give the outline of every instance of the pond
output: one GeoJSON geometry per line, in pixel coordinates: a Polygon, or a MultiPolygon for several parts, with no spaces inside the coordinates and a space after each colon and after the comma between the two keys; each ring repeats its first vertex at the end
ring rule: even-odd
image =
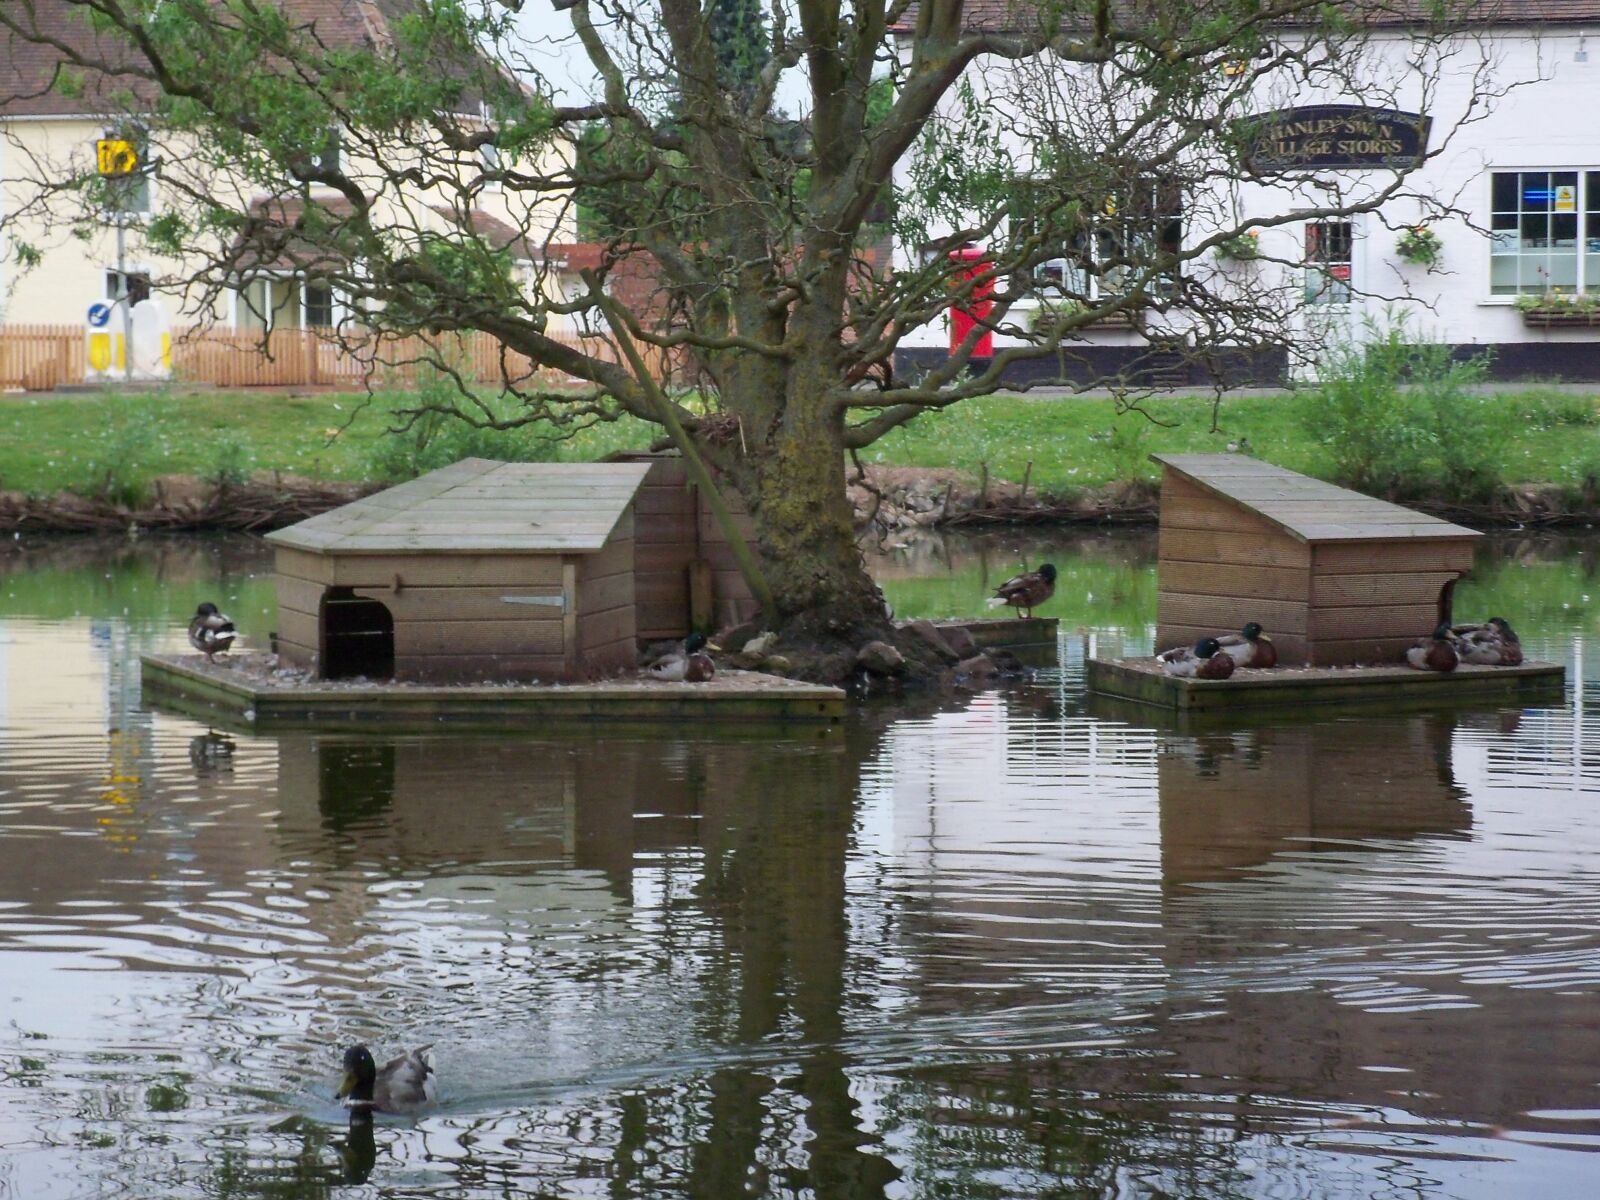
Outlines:
{"type": "Polygon", "coordinates": [[[1085,653],[1148,650],[1156,606],[1152,537],[1004,534],[885,547],[870,559],[900,615],[976,613],[988,588],[1026,561],[1060,567],[1061,666],[1014,688],[859,710],[840,731],[758,740],[688,728],[647,738],[244,736],[140,707],[137,654],[178,647],[196,599],[214,598],[254,633],[273,619],[268,561],[252,539],[19,540],[0,556],[0,1197],[673,1197],[1589,1197],[1600,1143],[1600,739],[1589,645],[1600,622],[1600,540],[1495,539],[1458,595],[1460,613],[1509,615],[1531,653],[1568,662],[1575,685],[1560,708],[1265,720],[1193,736],[1099,715],[1080,687],[1085,653]],[[343,1047],[360,1040],[383,1056],[431,1042],[444,1098],[436,1113],[351,1132],[333,1098],[343,1047]]]}

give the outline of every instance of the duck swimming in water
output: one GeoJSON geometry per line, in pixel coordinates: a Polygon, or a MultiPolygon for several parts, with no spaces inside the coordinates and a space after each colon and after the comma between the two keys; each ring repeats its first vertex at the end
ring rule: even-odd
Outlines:
{"type": "Polygon", "coordinates": [[[214,603],[202,602],[188,625],[188,638],[191,645],[205,655],[208,663],[213,662],[215,654],[228,651],[238,634],[231,619],[220,612],[214,603]]]}
{"type": "Polygon", "coordinates": [[[346,1050],[343,1061],[345,1076],[337,1095],[352,1112],[352,1119],[359,1115],[377,1112],[395,1114],[413,1113],[437,1102],[436,1076],[428,1046],[424,1046],[393,1058],[379,1070],[367,1046],[357,1045],[346,1050]]]}

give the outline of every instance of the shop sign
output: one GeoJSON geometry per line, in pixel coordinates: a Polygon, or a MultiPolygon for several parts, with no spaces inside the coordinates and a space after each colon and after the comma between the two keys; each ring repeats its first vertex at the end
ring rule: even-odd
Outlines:
{"type": "Polygon", "coordinates": [[[1257,172],[1325,168],[1390,168],[1416,165],[1426,151],[1430,118],[1419,114],[1349,105],[1298,106],[1249,118],[1247,164],[1257,172]]]}

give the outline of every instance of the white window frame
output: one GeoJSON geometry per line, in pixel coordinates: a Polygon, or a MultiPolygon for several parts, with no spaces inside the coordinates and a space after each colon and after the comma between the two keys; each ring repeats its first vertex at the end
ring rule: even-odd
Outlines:
{"type": "Polygon", "coordinates": [[[1303,252],[1303,298],[1306,305],[1315,309],[1348,308],[1356,302],[1357,264],[1360,230],[1352,215],[1342,218],[1326,218],[1305,222],[1302,228],[1303,252]],[[1311,260],[1311,231],[1315,228],[1324,228],[1340,225],[1348,228],[1348,257],[1342,260],[1322,259],[1320,265],[1311,260]],[[1335,272],[1341,265],[1347,274],[1341,280],[1335,272]]]}
{"type": "MultiPolygon", "coordinates": [[[[1562,294],[1600,296],[1600,231],[1593,237],[1586,236],[1587,217],[1595,216],[1600,226],[1600,164],[1592,165],[1520,165],[1492,166],[1484,172],[1486,192],[1484,211],[1487,215],[1488,236],[1484,275],[1486,302],[1493,304],[1515,304],[1520,297],[1546,295],[1559,288],[1562,294]],[[1550,176],[1572,173],[1576,178],[1574,258],[1575,274],[1572,285],[1547,283],[1539,290],[1524,290],[1521,281],[1521,261],[1538,256],[1521,254],[1521,220],[1527,210],[1522,207],[1523,193],[1520,177],[1517,186],[1517,227],[1509,232],[1515,235],[1516,254],[1496,254],[1496,216],[1508,215],[1495,209],[1495,176],[1506,175],[1544,174],[1550,176]],[[1495,291],[1494,276],[1496,258],[1517,263],[1517,282],[1515,291],[1495,291]]],[[[1552,197],[1549,213],[1552,218],[1557,215],[1552,197]]],[[[1551,190],[1559,186],[1551,182],[1551,190]]]]}
{"type": "MultiPolygon", "coordinates": [[[[1078,257],[1059,257],[1042,260],[1031,268],[1024,303],[1048,303],[1054,299],[1082,299],[1092,304],[1121,295],[1122,291],[1110,286],[1100,266],[1104,260],[1115,257],[1115,253],[1103,254],[1103,249],[1119,230],[1124,231],[1132,226],[1131,218],[1119,222],[1114,209],[1090,221],[1087,231],[1089,259],[1096,269],[1091,271],[1081,265],[1078,257]],[[1040,279],[1040,275],[1052,267],[1060,271],[1061,285],[1040,279]]],[[[1155,202],[1145,232],[1158,245],[1169,221],[1179,222],[1177,249],[1181,251],[1185,232],[1184,224],[1187,214],[1183,196],[1179,193],[1175,212],[1159,212],[1159,183],[1151,182],[1155,202]]],[[[1177,279],[1158,281],[1151,294],[1159,298],[1177,292],[1177,279]]],[[[1182,274],[1181,262],[1176,269],[1182,274]]]]}

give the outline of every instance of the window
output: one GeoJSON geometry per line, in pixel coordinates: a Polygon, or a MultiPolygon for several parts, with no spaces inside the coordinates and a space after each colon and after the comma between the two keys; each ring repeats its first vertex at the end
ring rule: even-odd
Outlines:
{"type": "Polygon", "coordinates": [[[105,298],[109,301],[120,301],[126,295],[130,305],[139,303],[150,298],[152,290],[150,276],[142,272],[130,272],[125,275],[115,270],[106,270],[105,275],[105,298]]]}
{"type": "Polygon", "coordinates": [[[1540,171],[1493,172],[1491,179],[1491,229],[1490,290],[1492,295],[1600,292],[1600,171],[1540,171]]]}
{"type": "Polygon", "coordinates": [[[318,173],[337,172],[341,169],[342,149],[341,132],[337,127],[329,130],[322,148],[310,156],[310,169],[318,173]]]}
{"type": "Polygon", "coordinates": [[[1305,228],[1305,298],[1309,304],[1349,304],[1352,298],[1353,228],[1350,221],[1309,222],[1305,228]]]}
{"type": "Polygon", "coordinates": [[[310,327],[332,327],[335,323],[333,293],[331,286],[325,283],[308,281],[304,288],[305,326],[310,327]]]}
{"type": "Polygon", "coordinates": [[[263,332],[270,329],[299,327],[301,322],[300,285],[296,279],[263,277],[251,280],[239,287],[236,301],[235,325],[240,331],[263,332]]]}
{"type": "MultiPolygon", "coordinates": [[[[502,159],[498,146],[490,143],[484,143],[477,148],[482,170],[486,176],[497,176],[502,168],[502,159]]],[[[502,181],[497,178],[490,178],[485,181],[485,186],[490,190],[498,190],[501,186],[502,181]]]]}
{"type": "MultiPolygon", "coordinates": [[[[1068,229],[1059,209],[1043,218],[1024,218],[1014,226],[1020,240],[1053,221],[1056,227],[1043,229],[1041,234],[1056,252],[1035,265],[1025,287],[1040,298],[1061,297],[1092,301],[1121,294],[1162,257],[1178,255],[1182,239],[1182,199],[1176,187],[1153,183],[1133,189],[1130,197],[1107,197],[1099,214],[1068,229]]],[[[1171,296],[1176,290],[1176,263],[1159,277],[1151,290],[1158,296],[1171,296]]]]}

